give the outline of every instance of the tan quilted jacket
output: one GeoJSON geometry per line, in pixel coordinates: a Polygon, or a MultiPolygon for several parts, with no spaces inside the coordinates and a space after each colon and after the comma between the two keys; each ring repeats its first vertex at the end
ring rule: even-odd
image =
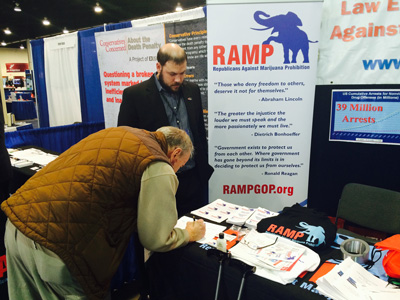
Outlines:
{"type": "Polygon", "coordinates": [[[58,254],[81,284],[90,299],[103,299],[108,290],[110,281],[122,258],[130,236],[136,229],[137,202],[142,174],[149,163],[156,160],[169,161],[167,155],[167,144],[163,134],[159,132],[149,132],[128,127],[118,127],[103,130],[93,134],[77,143],[32,177],[14,194],[7,200],[2,203],[1,207],[13,224],[25,235],[47,248],[58,254]]]}

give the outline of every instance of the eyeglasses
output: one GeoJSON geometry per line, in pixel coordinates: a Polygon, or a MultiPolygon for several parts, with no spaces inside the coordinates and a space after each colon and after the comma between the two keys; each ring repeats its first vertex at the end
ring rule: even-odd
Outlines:
{"type": "Polygon", "coordinates": [[[251,241],[250,241],[243,240],[239,242],[245,245],[251,249],[253,250],[257,250],[269,247],[273,245],[277,242],[278,238],[278,236],[277,236],[274,242],[270,244],[262,246],[259,246],[255,243],[251,241]]]}
{"type": "Polygon", "coordinates": [[[377,262],[381,259],[382,255],[382,250],[375,248],[375,246],[374,246],[371,251],[370,259],[366,262],[364,268],[367,270],[371,269],[375,264],[377,262]],[[374,257],[378,256],[377,257],[377,258],[374,257]]]}

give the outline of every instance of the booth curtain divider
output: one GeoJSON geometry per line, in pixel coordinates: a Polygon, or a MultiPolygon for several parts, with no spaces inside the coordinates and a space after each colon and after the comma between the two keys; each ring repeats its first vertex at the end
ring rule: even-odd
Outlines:
{"type": "Polygon", "coordinates": [[[39,39],[30,41],[31,45],[33,65],[34,67],[34,78],[38,109],[39,121],[40,127],[49,127],[49,119],[48,106],[46,85],[45,76],[44,53],[44,39],[39,39]]]}
{"type": "Polygon", "coordinates": [[[87,123],[81,123],[69,125],[31,129],[18,131],[8,132],[5,133],[5,143],[7,148],[16,148],[24,146],[30,146],[30,145],[39,147],[60,153],[62,153],[70,147],[89,135],[100,130],[104,129],[104,122],[89,122],[87,123]]]}
{"type": "Polygon", "coordinates": [[[44,39],[45,56],[46,86],[48,98],[49,120],[50,126],[59,126],[72,124],[78,122],[82,122],[81,104],[79,88],[80,84],[79,80],[78,63],[78,43],[77,32],[73,33],[60,35],[44,39]]]}

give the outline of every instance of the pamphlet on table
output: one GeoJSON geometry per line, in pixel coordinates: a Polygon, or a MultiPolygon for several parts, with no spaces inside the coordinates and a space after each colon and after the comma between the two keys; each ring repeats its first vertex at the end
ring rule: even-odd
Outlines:
{"type": "Polygon", "coordinates": [[[29,148],[24,150],[12,149],[8,149],[10,157],[11,163],[14,167],[20,168],[30,166],[36,164],[42,166],[46,165],[52,161],[57,158],[57,155],[51,154],[35,148],[29,148]]]}
{"type": "Polygon", "coordinates": [[[322,294],[333,299],[338,300],[371,299],[374,300],[391,300],[400,299],[400,289],[375,276],[369,272],[360,265],[349,258],[346,258],[343,262],[336,266],[327,274],[319,278],[316,282],[318,285],[316,289],[322,294]]]}
{"type": "Polygon", "coordinates": [[[253,229],[238,243],[230,250],[232,257],[240,260],[251,266],[255,266],[256,270],[255,274],[268,279],[282,284],[286,284],[290,283],[302,273],[305,271],[314,271],[320,265],[320,258],[318,254],[312,250],[304,246],[291,241],[288,239],[269,233],[260,233],[253,229]]]}
{"type": "Polygon", "coordinates": [[[257,224],[261,219],[278,215],[278,213],[270,211],[264,208],[260,207],[256,209],[238,205],[227,202],[221,199],[217,199],[209,204],[191,212],[193,214],[206,219],[219,223],[225,221],[230,224],[241,226],[245,226],[251,228],[256,228],[257,224]]]}

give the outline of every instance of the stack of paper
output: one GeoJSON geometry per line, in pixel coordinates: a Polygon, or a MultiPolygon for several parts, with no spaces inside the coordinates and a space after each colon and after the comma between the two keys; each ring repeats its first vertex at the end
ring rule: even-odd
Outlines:
{"type": "Polygon", "coordinates": [[[244,225],[249,228],[256,229],[257,227],[258,222],[263,219],[279,215],[279,213],[273,212],[268,210],[264,208],[258,207],[254,212],[246,221],[244,225]]]}
{"type": "Polygon", "coordinates": [[[10,157],[10,161],[12,166],[17,168],[21,168],[33,165],[33,162],[23,159],[19,159],[12,157],[10,157]]]}
{"type": "Polygon", "coordinates": [[[240,210],[241,206],[229,203],[220,199],[217,199],[211,203],[199,209],[192,211],[191,213],[196,215],[202,218],[205,218],[213,221],[219,223],[226,220],[227,219],[232,215],[238,211],[240,210]]]}
{"type": "Polygon", "coordinates": [[[358,299],[387,300],[391,300],[400,299],[400,290],[388,284],[384,281],[376,277],[363,268],[361,265],[348,258],[336,266],[328,273],[317,280],[318,285],[316,289],[322,294],[336,300],[353,300],[358,299]]]}
{"type": "Polygon", "coordinates": [[[259,233],[253,229],[238,243],[230,249],[233,257],[240,260],[252,266],[256,266],[256,270],[255,274],[273,281],[284,284],[290,283],[300,275],[303,271],[314,271],[318,266],[320,262],[319,255],[310,249],[302,245],[296,243],[284,238],[268,233],[259,233]]]}
{"type": "Polygon", "coordinates": [[[227,222],[227,223],[240,226],[244,225],[246,221],[250,218],[255,211],[255,209],[246,207],[245,206],[241,206],[233,213],[228,217],[227,222]]]}
{"type": "Polygon", "coordinates": [[[256,209],[238,205],[233,204],[225,201],[221,199],[218,199],[201,208],[193,211],[191,213],[203,218],[205,218],[219,223],[225,221],[230,224],[241,226],[245,226],[249,228],[255,229],[257,227],[257,223],[262,219],[278,215],[278,213],[270,211],[264,208],[260,207],[256,209]]]}
{"type": "Polygon", "coordinates": [[[57,156],[34,148],[28,148],[28,149],[16,151],[9,152],[11,156],[15,159],[20,160],[24,160],[41,165],[45,166],[46,165],[58,157],[57,156]]]}
{"type": "Polygon", "coordinates": [[[276,243],[268,247],[259,249],[258,253],[256,255],[257,259],[258,259],[268,267],[272,267],[277,270],[286,271],[291,271],[300,258],[304,252],[305,248],[287,244],[280,241],[277,241],[276,243]]]}

